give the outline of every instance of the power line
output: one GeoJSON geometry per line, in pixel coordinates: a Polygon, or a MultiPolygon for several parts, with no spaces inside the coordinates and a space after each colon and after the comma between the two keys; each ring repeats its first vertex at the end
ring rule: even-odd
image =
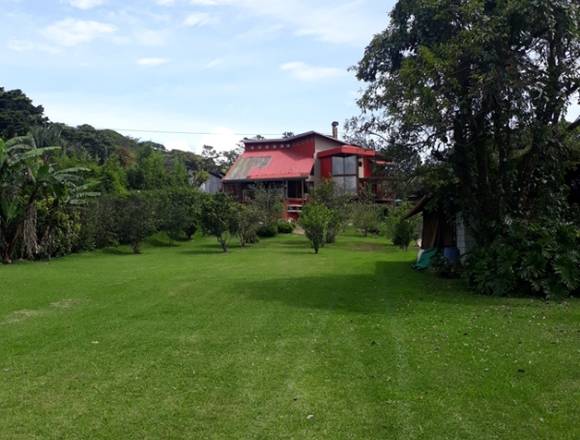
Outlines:
{"type": "Polygon", "coordinates": [[[198,135],[219,135],[230,134],[238,136],[255,136],[258,134],[268,136],[281,136],[283,133],[229,133],[207,132],[182,131],[160,130],[142,129],[126,128],[108,128],[114,131],[139,132],[143,133],[166,134],[175,134],[198,135]]]}

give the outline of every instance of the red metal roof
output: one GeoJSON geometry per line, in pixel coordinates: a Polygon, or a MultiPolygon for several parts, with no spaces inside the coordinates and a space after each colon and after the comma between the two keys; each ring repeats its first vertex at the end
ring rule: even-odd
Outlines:
{"type": "Polygon", "coordinates": [[[324,157],[333,156],[338,154],[353,155],[368,157],[374,157],[378,154],[373,150],[350,145],[343,145],[343,146],[322,151],[318,153],[318,157],[324,157]]]}
{"type": "Polygon", "coordinates": [[[298,154],[290,150],[266,150],[262,151],[247,151],[242,154],[230,169],[223,180],[226,181],[267,180],[302,178],[306,178],[310,176],[314,163],[314,158],[298,154]]]}

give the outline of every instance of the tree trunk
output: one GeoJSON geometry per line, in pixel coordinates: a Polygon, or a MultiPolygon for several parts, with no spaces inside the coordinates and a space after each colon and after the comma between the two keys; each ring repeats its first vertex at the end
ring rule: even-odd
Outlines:
{"type": "Polygon", "coordinates": [[[220,237],[218,237],[218,241],[224,253],[227,253],[228,251],[227,241],[224,239],[220,237]]]}
{"type": "Polygon", "coordinates": [[[2,252],[2,263],[6,265],[12,264],[12,260],[7,249],[2,252]]]}

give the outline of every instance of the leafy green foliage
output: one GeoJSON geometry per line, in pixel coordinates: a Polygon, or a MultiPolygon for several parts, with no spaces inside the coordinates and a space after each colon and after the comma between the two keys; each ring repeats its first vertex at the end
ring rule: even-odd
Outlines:
{"type": "Polygon", "coordinates": [[[229,196],[223,193],[218,193],[210,196],[206,197],[202,205],[201,220],[201,226],[204,233],[215,236],[223,251],[228,252],[228,244],[231,237],[238,232],[238,211],[239,207],[237,203],[232,200],[229,196]]]}
{"type": "Polygon", "coordinates": [[[407,250],[410,243],[418,238],[417,230],[420,219],[416,216],[408,219],[404,218],[411,208],[411,203],[402,203],[398,205],[391,207],[385,220],[385,232],[387,237],[391,239],[394,245],[399,246],[402,250],[407,250]]]}
{"type": "Polygon", "coordinates": [[[331,217],[328,224],[325,236],[325,243],[335,243],[337,235],[342,231],[348,222],[351,214],[351,196],[343,193],[337,190],[333,181],[329,179],[318,183],[310,195],[310,201],[321,204],[328,208],[331,212],[331,217]]]}
{"type": "Polygon", "coordinates": [[[121,243],[129,244],[135,254],[141,253],[141,244],[146,238],[158,230],[160,216],[157,212],[159,207],[154,198],[149,194],[145,193],[133,192],[126,196],[117,198],[114,205],[116,214],[114,228],[118,240],[121,243]]]}
{"type": "Polygon", "coordinates": [[[84,180],[83,173],[87,170],[80,168],[57,169],[53,154],[61,149],[59,147],[37,146],[34,136],[14,138],[5,143],[0,140],[0,251],[3,263],[11,263],[18,244],[20,244],[25,257],[32,259],[39,254],[38,208],[40,203],[46,212],[44,229],[40,236],[47,238],[51,234],[59,209],[69,205],[79,204],[85,198],[92,195],[89,184],[84,180]]]}
{"type": "MultiPolygon", "coordinates": [[[[499,241],[497,237],[509,237],[515,233],[510,223],[525,225],[542,224],[541,228],[553,229],[552,225],[540,219],[547,218],[563,227],[574,218],[574,210],[570,208],[565,187],[565,176],[580,121],[570,124],[562,123],[568,105],[578,90],[580,76],[577,61],[580,57],[580,39],[578,35],[580,3],[570,0],[526,1],[521,0],[477,1],[398,0],[391,13],[390,26],[373,38],[357,68],[357,78],[369,84],[359,102],[363,112],[365,130],[381,134],[390,144],[405,147],[429,156],[430,161],[451,170],[452,175],[445,189],[434,195],[433,203],[440,206],[449,198],[463,217],[482,254],[497,255],[504,264],[495,286],[496,294],[517,293],[518,282],[507,282],[515,261],[523,262],[538,257],[533,249],[499,241]]],[[[534,290],[546,293],[559,288],[535,285],[534,290]]],[[[553,280],[549,270],[538,272],[548,284],[553,280]]],[[[490,293],[491,283],[476,282],[490,293]]],[[[565,248],[567,243],[553,243],[555,247],[565,248]]],[[[492,277],[497,271],[480,277],[492,277]]]]}
{"type": "MultiPolygon", "coordinates": [[[[257,229],[257,233],[258,237],[264,238],[268,238],[275,237],[278,233],[278,225],[277,223],[271,224],[263,224],[263,223],[259,225],[257,229]]],[[[259,218],[263,218],[262,214],[259,218]]]]}
{"type": "Polygon", "coordinates": [[[170,238],[174,240],[185,238],[190,241],[198,228],[202,201],[202,197],[198,190],[192,188],[182,187],[177,187],[155,192],[156,197],[159,198],[161,229],[167,232],[170,238]]]}
{"type": "Polygon", "coordinates": [[[471,285],[479,292],[490,295],[503,296],[515,293],[523,295],[532,295],[548,298],[559,298],[569,296],[580,289],[580,238],[575,226],[546,220],[542,222],[525,223],[518,221],[511,224],[504,235],[497,237],[488,247],[476,249],[467,259],[466,274],[471,285]]]}
{"type": "Polygon", "coordinates": [[[31,100],[20,90],[6,90],[0,86],[0,138],[6,139],[10,139],[14,137],[26,135],[32,127],[43,125],[47,119],[43,116],[44,110],[42,106],[34,106],[31,100]]]}
{"type": "Polygon", "coordinates": [[[398,143],[420,150],[436,152],[439,159],[450,163],[458,179],[461,207],[480,245],[488,244],[503,227],[507,215],[530,219],[544,212],[561,212],[562,163],[567,154],[566,131],[559,124],[571,96],[575,93],[580,76],[575,62],[580,56],[580,43],[577,24],[580,5],[573,1],[554,1],[536,2],[513,0],[498,2],[444,2],[429,0],[412,1],[401,0],[394,6],[389,27],[373,39],[358,67],[357,77],[370,83],[359,105],[372,115],[372,126],[377,132],[386,133],[398,143]]]}
{"type": "Polygon", "coordinates": [[[328,226],[332,218],[332,211],[325,206],[319,203],[312,202],[305,205],[300,216],[299,223],[304,230],[306,236],[309,240],[316,254],[318,254],[320,247],[324,244],[328,226]]]}
{"type": "Polygon", "coordinates": [[[413,239],[416,234],[414,225],[408,220],[402,220],[397,222],[394,228],[393,237],[393,244],[399,247],[405,251],[408,249],[409,245],[413,239]]]}
{"type": "Polygon", "coordinates": [[[370,233],[379,233],[382,219],[382,211],[380,207],[373,203],[362,200],[353,203],[352,208],[352,220],[354,227],[360,231],[365,237],[370,233]]]}
{"type": "Polygon", "coordinates": [[[258,234],[259,224],[261,216],[259,211],[251,204],[239,204],[238,209],[238,234],[241,247],[245,247],[247,244],[258,243],[258,234]]]}
{"type": "Polygon", "coordinates": [[[253,191],[252,198],[250,202],[260,214],[260,221],[265,228],[265,230],[273,231],[275,236],[277,233],[276,225],[278,221],[282,216],[284,207],[282,192],[277,188],[269,188],[259,184],[253,191]]]}
{"type": "Polygon", "coordinates": [[[283,220],[279,220],[277,223],[277,227],[278,233],[287,234],[291,234],[294,230],[295,226],[293,223],[283,220]]]}

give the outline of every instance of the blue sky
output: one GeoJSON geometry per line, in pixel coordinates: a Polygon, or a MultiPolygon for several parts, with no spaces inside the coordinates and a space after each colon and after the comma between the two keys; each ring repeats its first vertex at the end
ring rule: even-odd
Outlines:
{"type": "Polygon", "coordinates": [[[211,144],[220,149],[231,149],[241,137],[234,133],[275,134],[288,130],[298,132],[313,130],[329,132],[331,122],[357,114],[356,95],[361,86],[347,68],[358,61],[372,36],[386,27],[388,11],[395,1],[359,0],[1,0],[0,52],[4,65],[0,71],[0,85],[8,89],[19,88],[44,107],[50,119],[74,125],[86,123],[102,128],[210,132],[215,135],[153,134],[119,130],[132,136],[164,142],[167,147],[198,151],[203,144],[211,144]]]}
{"type": "MultiPolygon", "coordinates": [[[[268,134],[314,130],[329,133],[332,120],[342,121],[358,113],[355,100],[361,86],[347,69],[358,61],[372,36],[386,27],[394,0],[25,0],[0,0],[0,55],[2,62],[0,85],[8,89],[20,88],[45,108],[51,120],[76,125],[87,123],[99,128],[132,129],[215,133],[210,135],[169,134],[118,130],[125,134],[164,143],[167,147],[195,151],[208,144],[222,150],[233,148],[242,136],[235,133],[268,134]]],[[[567,118],[574,119],[580,112],[580,106],[574,104],[567,118]]]]}

